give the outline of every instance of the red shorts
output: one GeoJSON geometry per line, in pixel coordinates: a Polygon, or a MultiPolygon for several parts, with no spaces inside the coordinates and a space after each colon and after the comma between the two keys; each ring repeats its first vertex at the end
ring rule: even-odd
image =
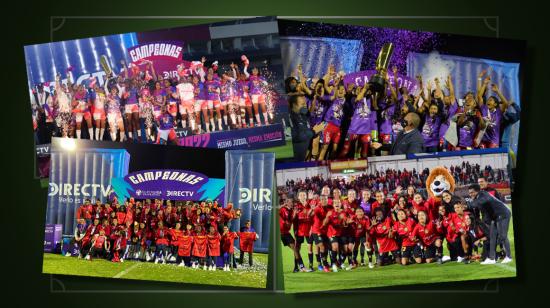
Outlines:
{"type": "Polygon", "coordinates": [[[139,112],[139,108],[138,104],[126,104],[125,107],[125,112],[126,114],[133,113],[137,113],[139,112]]]}
{"type": "Polygon", "coordinates": [[[259,104],[265,103],[265,95],[263,94],[253,94],[252,93],[251,98],[253,104],[256,104],[261,103],[259,104]]]}
{"type": "Polygon", "coordinates": [[[244,107],[248,107],[252,106],[252,103],[249,97],[244,98],[240,97],[242,98],[239,98],[239,106],[244,107]]]}
{"type": "Polygon", "coordinates": [[[217,109],[219,108],[223,109],[223,105],[222,105],[221,101],[217,100],[212,100],[214,101],[208,101],[212,103],[211,104],[210,106],[214,106],[212,107],[217,109]]]}
{"type": "Polygon", "coordinates": [[[353,141],[359,139],[361,143],[365,144],[366,143],[370,143],[371,141],[371,135],[369,134],[349,134],[348,139],[349,141],[353,141]]]}
{"type": "Polygon", "coordinates": [[[340,140],[341,136],[341,132],[340,127],[330,122],[329,122],[323,132],[323,143],[328,144],[332,142],[337,144],[340,140]]]}

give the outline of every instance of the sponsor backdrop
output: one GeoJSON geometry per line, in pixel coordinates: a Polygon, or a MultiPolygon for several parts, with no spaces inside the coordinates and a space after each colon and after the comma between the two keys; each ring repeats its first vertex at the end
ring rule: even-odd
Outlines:
{"type": "Polygon", "coordinates": [[[230,226],[233,231],[238,231],[244,224],[247,220],[251,220],[251,225],[260,236],[255,245],[255,251],[260,252],[267,253],[269,248],[270,227],[273,198],[275,155],[272,153],[258,153],[243,151],[226,151],[226,188],[225,192],[226,204],[231,201],[236,208],[240,208],[243,216],[230,226]]]}
{"type": "Polygon", "coordinates": [[[47,205],[46,224],[63,224],[63,234],[71,234],[75,226],[75,212],[85,199],[89,199],[93,202],[98,199],[104,202],[109,199],[112,177],[124,177],[128,172],[130,156],[126,150],[120,149],[76,149],[70,150],[52,149],[51,154],[50,180],[47,205]]]}

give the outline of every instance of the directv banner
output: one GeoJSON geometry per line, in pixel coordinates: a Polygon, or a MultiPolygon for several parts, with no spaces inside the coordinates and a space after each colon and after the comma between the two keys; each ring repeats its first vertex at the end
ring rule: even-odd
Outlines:
{"type": "Polygon", "coordinates": [[[225,186],[225,179],[210,179],[204,174],[186,170],[164,169],[153,169],[134,172],[120,178],[113,178],[111,184],[115,193],[120,200],[122,200],[132,197],[139,199],[153,199],[195,201],[214,200],[224,196],[222,193],[225,186]]]}
{"type": "Polygon", "coordinates": [[[271,222],[271,216],[273,204],[273,186],[275,158],[274,153],[267,153],[243,151],[226,151],[226,190],[225,195],[226,202],[232,202],[236,208],[241,208],[242,214],[238,222],[231,226],[232,230],[237,231],[243,226],[247,220],[251,220],[251,224],[258,234],[259,238],[255,243],[255,251],[260,252],[267,253],[269,248],[269,238],[271,222]]]}
{"type": "Polygon", "coordinates": [[[261,148],[281,146],[285,144],[285,138],[282,124],[278,123],[265,126],[254,127],[254,129],[244,129],[232,131],[227,131],[195,135],[189,135],[191,131],[182,129],[175,131],[179,141],[179,145],[189,147],[228,149],[240,150],[245,149],[257,149],[261,148]]]}

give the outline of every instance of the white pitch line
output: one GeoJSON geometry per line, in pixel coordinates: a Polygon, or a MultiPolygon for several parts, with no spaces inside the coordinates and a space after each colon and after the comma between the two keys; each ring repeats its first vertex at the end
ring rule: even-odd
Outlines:
{"type": "Polygon", "coordinates": [[[116,274],[113,278],[120,278],[137,267],[141,264],[139,263],[135,263],[135,264],[128,268],[116,274]]]}

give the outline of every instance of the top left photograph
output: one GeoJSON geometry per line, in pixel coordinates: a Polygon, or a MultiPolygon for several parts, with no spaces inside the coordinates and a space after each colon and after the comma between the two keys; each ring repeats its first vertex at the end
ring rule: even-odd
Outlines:
{"type": "Polygon", "coordinates": [[[150,31],[118,34],[24,46],[34,138],[37,154],[36,173],[37,177],[47,177],[49,170],[49,146],[52,137],[64,137],[105,141],[169,144],[191,147],[230,149],[260,149],[275,152],[277,159],[294,157],[290,135],[285,133],[285,125],[288,121],[288,108],[284,96],[283,70],[277,21],[276,17],[261,17],[150,31]]]}

